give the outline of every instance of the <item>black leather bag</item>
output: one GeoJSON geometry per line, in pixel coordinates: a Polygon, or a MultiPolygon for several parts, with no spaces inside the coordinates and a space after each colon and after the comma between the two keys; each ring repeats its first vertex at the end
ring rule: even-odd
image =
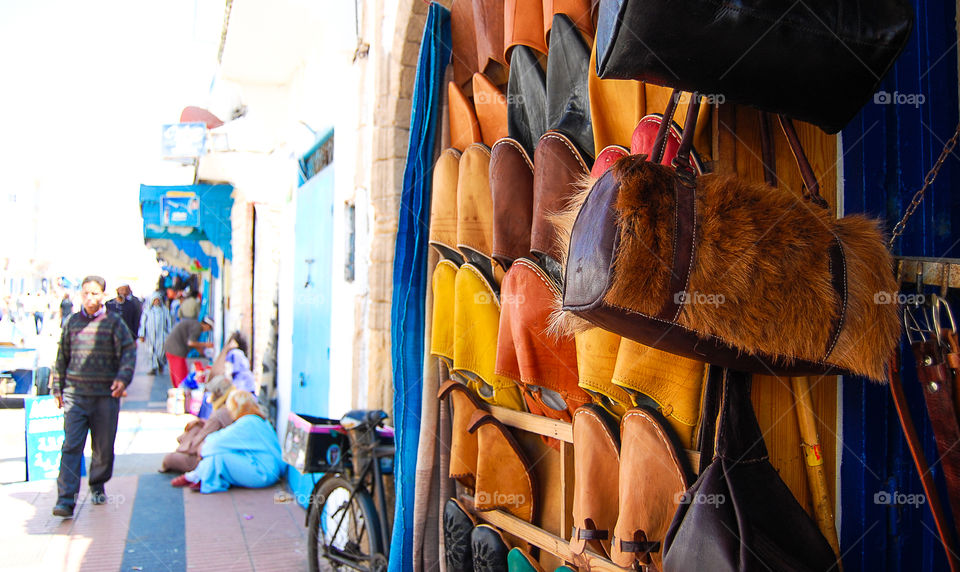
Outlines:
{"type": "Polygon", "coordinates": [[[840,131],[869,99],[905,46],[913,26],[913,10],[908,0],[809,0],[802,2],[775,0],[601,0],[597,32],[597,73],[600,78],[638,79],[665,86],[715,95],[718,101],[750,105],[818,125],[829,134],[840,131]]]}
{"type": "Polygon", "coordinates": [[[749,374],[714,367],[710,371],[702,416],[707,432],[711,426],[710,419],[716,419],[716,433],[712,445],[703,448],[700,455],[713,459],[685,495],[666,535],[663,545],[663,572],[699,570],[751,572],[760,570],[823,571],[836,568],[836,557],[815,523],[797,501],[771,464],[750,399],[750,379],[749,374]],[[710,402],[718,403],[720,415],[710,411],[710,402]]]}

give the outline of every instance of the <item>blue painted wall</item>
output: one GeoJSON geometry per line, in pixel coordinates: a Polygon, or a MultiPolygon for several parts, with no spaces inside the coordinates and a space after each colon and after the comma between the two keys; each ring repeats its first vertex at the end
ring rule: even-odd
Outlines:
{"type": "MultiPolygon", "coordinates": [[[[865,212],[885,219],[891,231],[958,124],[957,32],[955,28],[956,6],[953,2],[915,1],[916,23],[908,46],[880,88],[903,103],[871,102],[842,133],[845,213],[865,212]]],[[[846,379],[843,388],[843,442],[841,472],[841,544],[845,552],[845,570],[921,570],[928,571],[948,569],[927,504],[888,505],[875,503],[875,495],[882,491],[909,495],[923,493],[886,387],[855,379],[846,379]]],[[[959,258],[960,193],[955,191],[960,178],[960,154],[953,153],[894,249],[900,255],[959,258]]],[[[912,361],[905,358],[903,380],[912,415],[925,443],[926,456],[932,463],[938,458],[912,361]]],[[[932,469],[945,499],[938,465],[932,469]]]]}

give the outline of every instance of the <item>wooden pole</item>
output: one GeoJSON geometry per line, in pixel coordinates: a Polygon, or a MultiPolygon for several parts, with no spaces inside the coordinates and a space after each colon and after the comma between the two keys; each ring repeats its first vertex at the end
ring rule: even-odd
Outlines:
{"type": "Polygon", "coordinates": [[[838,569],[842,571],[839,543],[833,511],[833,505],[830,498],[823,462],[821,447],[816,425],[808,377],[793,377],[791,382],[794,395],[804,461],[816,519],[819,528],[837,556],[838,569]]]}

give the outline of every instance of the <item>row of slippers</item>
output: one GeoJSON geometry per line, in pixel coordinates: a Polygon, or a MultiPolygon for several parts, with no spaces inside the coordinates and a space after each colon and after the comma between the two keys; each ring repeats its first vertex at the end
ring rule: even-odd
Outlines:
{"type": "MultiPolygon", "coordinates": [[[[660,567],[659,553],[662,541],[692,479],[693,471],[667,422],[655,409],[643,407],[630,409],[619,421],[597,404],[586,404],[575,411],[573,423],[574,467],[573,527],[569,546],[573,555],[582,555],[586,548],[608,557],[617,565],[627,567],[636,563],[660,567]]],[[[474,493],[474,508],[479,511],[501,510],[532,523],[536,514],[537,490],[532,468],[523,450],[509,429],[490,414],[485,407],[462,383],[448,381],[441,386],[439,396],[449,401],[453,410],[449,476],[474,493]]],[[[465,547],[465,530],[473,529],[448,502],[444,518],[447,558],[456,546],[465,547]]],[[[456,501],[451,500],[463,514],[470,516],[456,501]]]]}
{"type": "MultiPolygon", "coordinates": [[[[549,331],[553,310],[558,304],[562,279],[559,273],[563,227],[554,215],[576,199],[579,181],[586,176],[585,160],[562,131],[551,130],[541,137],[532,163],[515,141],[507,137],[495,143],[492,153],[482,144],[471,144],[463,154],[448,148],[435,165],[430,242],[444,257],[433,274],[434,305],[431,351],[488,403],[568,421],[579,406],[594,400],[619,417],[630,406],[643,404],[660,406],[684,444],[690,445],[697,419],[704,364],[655,350],[598,328],[578,332],[573,338],[556,336],[549,331]],[[507,269],[500,275],[494,269],[507,269]]],[[[631,152],[639,153],[651,148],[660,124],[659,115],[642,118],[633,132],[631,152]]],[[[592,176],[598,176],[629,152],[624,147],[607,147],[593,164],[592,176]]],[[[669,161],[679,143],[679,129],[671,130],[663,161],[669,161]]]]}
{"type": "MultiPolygon", "coordinates": [[[[501,531],[487,524],[477,524],[476,519],[455,499],[448,499],[444,509],[444,536],[446,571],[454,572],[543,572],[540,564],[527,549],[516,547],[510,548],[508,540],[501,531]]],[[[569,566],[559,566],[554,572],[574,572],[569,566]]]]}

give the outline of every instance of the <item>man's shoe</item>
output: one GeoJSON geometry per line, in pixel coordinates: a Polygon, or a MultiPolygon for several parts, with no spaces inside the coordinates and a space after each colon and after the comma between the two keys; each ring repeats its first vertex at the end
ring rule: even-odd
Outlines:
{"type": "Polygon", "coordinates": [[[53,509],[52,514],[55,516],[69,518],[73,516],[74,508],[72,505],[62,504],[57,504],[53,509]]]}
{"type": "Polygon", "coordinates": [[[90,495],[91,503],[94,505],[104,505],[107,501],[107,497],[104,490],[91,490],[90,495]]]}
{"type": "Polygon", "coordinates": [[[189,486],[193,483],[186,479],[185,475],[181,475],[171,480],[170,484],[175,487],[182,487],[189,486]]]}

